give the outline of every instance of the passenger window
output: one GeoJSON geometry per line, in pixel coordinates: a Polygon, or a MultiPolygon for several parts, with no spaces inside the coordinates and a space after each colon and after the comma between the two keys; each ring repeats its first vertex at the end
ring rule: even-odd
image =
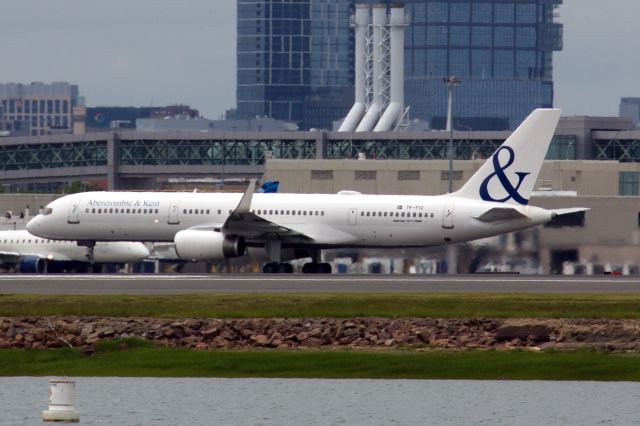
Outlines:
{"type": "Polygon", "coordinates": [[[368,218],[370,216],[370,212],[367,212],[366,215],[368,218]]]}
{"type": "Polygon", "coordinates": [[[324,216],[324,211],[321,211],[321,216],[324,216]]]}
{"type": "Polygon", "coordinates": [[[126,213],[130,213],[130,209],[126,209],[126,213]]]}
{"type": "Polygon", "coordinates": [[[85,210],[85,213],[89,213],[89,209],[87,207],[85,210]]]}
{"type": "Polygon", "coordinates": [[[361,212],[361,216],[364,216],[364,212],[361,212]]]}
{"type": "Polygon", "coordinates": [[[193,209],[189,209],[189,214],[193,214],[193,209]]]}
{"type": "Polygon", "coordinates": [[[194,213],[196,214],[200,214],[198,212],[200,211],[197,209],[195,209],[194,213]]]}
{"type": "Polygon", "coordinates": [[[286,215],[290,215],[290,210],[286,210],[286,215]]]}
{"type": "Polygon", "coordinates": [[[284,210],[281,210],[280,213],[282,215],[286,214],[285,213],[284,210]]]}
{"type": "Polygon", "coordinates": [[[113,208],[110,208],[109,211],[109,213],[113,213],[113,208]]]}
{"type": "Polygon", "coordinates": [[[294,209],[292,212],[292,215],[296,215],[296,211],[294,209]]]}
{"type": "MultiPolygon", "coordinates": [[[[206,212],[207,215],[210,214],[210,209],[207,209],[206,212]]],[[[156,212],[157,214],[157,209],[156,212]]]]}
{"type": "Polygon", "coordinates": [[[142,211],[142,209],[138,209],[138,210],[139,215],[142,211]]]}
{"type": "Polygon", "coordinates": [[[95,213],[96,211],[96,210],[94,207],[92,210],[92,213],[95,213]]]}
{"type": "Polygon", "coordinates": [[[431,217],[433,218],[434,217],[434,213],[431,213],[431,217]]]}
{"type": "Polygon", "coordinates": [[[155,213],[158,214],[159,212],[159,210],[157,209],[155,209],[155,213]]]}
{"type": "Polygon", "coordinates": [[[102,213],[102,209],[98,209],[98,213],[102,213]]]}
{"type": "Polygon", "coordinates": [[[413,217],[417,217],[417,215],[414,211],[413,216],[413,217]]]}
{"type": "Polygon", "coordinates": [[[269,213],[270,215],[273,214],[273,210],[269,210],[269,213]]]}
{"type": "Polygon", "coordinates": [[[183,209],[183,214],[187,214],[187,210],[185,209],[183,209]]]}
{"type": "Polygon", "coordinates": [[[399,215],[399,212],[396,212],[395,215],[397,217],[399,217],[400,213],[399,215]]]}
{"type": "Polygon", "coordinates": [[[401,214],[401,217],[405,217],[405,213],[403,211],[401,214]]]}

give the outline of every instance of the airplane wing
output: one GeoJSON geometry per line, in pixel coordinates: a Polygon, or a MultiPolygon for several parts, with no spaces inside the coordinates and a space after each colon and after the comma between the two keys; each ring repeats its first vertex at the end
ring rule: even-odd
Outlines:
{"type": "Polygon", "coordinates": [[[327,225],[310,223],[299,223],[283,225],[268,220],[251,212],[250,206],[256,181],[252,180],[236,208],[222,225],[209,225],[197,226],[189,229],[213,230],[221,231],[227,234],[241,237],[249,241],[254,240],[269,240],[276,239],[289,242],[306,242],[313,241],[318,243],[353,242],[354,238],[351,234],[345,233],[327,225]]]}
{"type": "Polygon", "coordinates": [[[473,217],[476,219],[483,222],[493,222],[526,218],[527,216],[522,213],[515,208],[507,207],[494,207],[485,212],[479,216],[473,217]]]}
{"type": "Polygon", "coordinates": [[[251,180],[237,207],[229,216],[222,227],[225,233],[241,236],[247,239],[270,239],[274,238],[285,239],[295,239],[310,240],[312,239],[298,231],[275,223],[267,220],[251,212],[250,208],[251,202],[255,188],[256,180],[251,180]]]}

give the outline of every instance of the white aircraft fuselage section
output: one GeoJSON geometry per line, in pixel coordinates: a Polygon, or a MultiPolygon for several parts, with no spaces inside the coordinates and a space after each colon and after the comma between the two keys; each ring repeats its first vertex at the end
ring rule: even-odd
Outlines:
{"type": "MultiPolygon", "coordinates": [[[[63,261],[88,262],[87,253],[87,247],[80,246],[74,241],[51,239],[37,237],[24,230],[9,230],[0,232],[0,255],[10,253],[15,256],[34,256],[44,259],[63,261]]],[[[96,244],[94,251],[94,261],[101,263],[119,263],[140,261],[149,256],[149,251],[142,243],[132,242],[110,242],[96,244]]]]}
{"type": "MultiPolygon", "coordinates": [[[[251,202],[250,211],[259,217],[311,237],[308,246],[398,247],[409,246],[428,246],[481,238],[550,221],[551,212],[531,206],[518,207],[526,217],[516,220],[485,222],[475,219],[494,204],[497,208],[503,204],[470,200],[450,195],[428,196],[339,194],[263,194],[255,193],[251,202]]],[[[220,228],[240,201],[242,193],[181,193],[93,192],[66,196],[49,204],[51,211],[46,222],[33,219],[28,228],[42,237],[76,240],[115,241],[173,241],[177,231],[201,227],[220,228]],[[54,222],[57,226],[49,228],[54,222]]]]}

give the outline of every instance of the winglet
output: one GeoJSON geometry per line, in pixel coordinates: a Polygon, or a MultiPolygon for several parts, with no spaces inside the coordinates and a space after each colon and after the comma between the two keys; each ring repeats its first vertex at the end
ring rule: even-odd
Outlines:
{"type": "Polygon", "coordinates": [[[251,179],[249,184],[238,205],[233,212],[234,214],[241,213],[249,213],[252,199],[255,189],[256,183],[256,179],[251,179]]]}

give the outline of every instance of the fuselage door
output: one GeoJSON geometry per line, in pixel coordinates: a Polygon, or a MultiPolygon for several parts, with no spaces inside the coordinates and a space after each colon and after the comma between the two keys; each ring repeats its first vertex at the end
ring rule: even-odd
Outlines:
{"type": "Polygon", "coordinates": [[[68,223],[71,224],[76,224],[80,223],[79,215],[80,211],[80,199],[78,198],[73,198],[69,206],[68,215],[68,223]]]}
{"type": "Polygon", "coordinates": [[[179,224],[179,200],[172,200],[169,207],[168,224],[179,224]]]}
{"type": "Polygon", "coordinates": [[[453,229],[454,227],[454,205],[452,204],[446,204],[444,208],[443,217],[443,228],[448,229],[453,229]]]}
{"type": "Polygon", "coordinates": [[[357,223],[357,209],[355,208],[349,208],[348,213],[348,224],[351,225],[355,226],[357,223]]]}

